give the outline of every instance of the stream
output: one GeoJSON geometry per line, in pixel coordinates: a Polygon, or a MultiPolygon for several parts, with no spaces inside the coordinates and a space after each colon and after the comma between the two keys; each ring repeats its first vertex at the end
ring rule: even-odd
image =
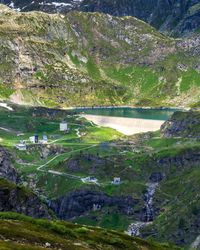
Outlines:
{"type": "Polygon", "coordinates": [[[144,200],[145,204],[144,206],[145,210],[145,220],[143,221],[137,221],[133,223],[130,224],[126,233],[129,235],[134,236],[139,236],[140,234],[140,230],[152,222],[154,218],[154,215],[153,200],[156,189],[158,185],[158,182],[151,182],[146,184],[147,188],[147,190],[144,196],[144,200]]]}

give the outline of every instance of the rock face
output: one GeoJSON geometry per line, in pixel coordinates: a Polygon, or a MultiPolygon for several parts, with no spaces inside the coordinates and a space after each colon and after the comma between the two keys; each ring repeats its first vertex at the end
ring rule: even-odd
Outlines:
{"type": "Polygon", "coordinates": [[[26,215],[31,216],[35,218],[51,218],[51,216],[47,207],[36,195],[22,187],[19,187],[14,184],[7,181],[3,179],[0,179],[0,211],[3,212],[13,212],[22,213],[26,215]]]}
{"type": "Polygon", "coordinates": [[[61,2],[57,2],[53,0],[45,1],[40,0],[38,1],[34,1],[28,0],[25,2],[21,0],[1,0],[1,2],[6,4],[14,8],[24,11],[37,10],[41,10],[50,13],[65,13],[72,10],[77,10],[95,12],[101,12],[117,16],[134,16],[145,21],[149,23],[158,29],[164,32],[171,33],[178,36],[187,35],[192,32],[199,28],[200,18],[200,6],[198,0],[173,0],[169,1],[165,0],[151,0],[147,2],[146,0],[118,0],[114,1],[100,0],[64,0],[61,2]]]}
{"type": "Polygon", "coordinates": [[[127,215],[131,215],[133,212],[133,208],[136,204],[138,202],[128,195],[127,197],[123,196],[118,197],[116,196],[114,197],[108,196],[103,193],[88,190],[84,189],[84,190],[77,191],[71,192],[71,193],[56,200],[54,200],[50,202],[50,206],[55,213],[57,214],[60,219],[69,219],[82,215],[86,214],[86,213],[91,211],[95,208],[100,209],[107,206],[111,207],[115,207],[116,206],[118,211],[122,213],[127,215]]]}
{"type": "MultiPolygon", "coordinates": [[[[75,111],[67,110],[67,111],[65,110],[49,108],[39,107],[34,107],[32,111],[32,116],[35,117],[41,117],[53,119],[62,119],[64,120],[67,115],[73,115],[77,113],[75,111]]],[[[78,121],[77,122],[78,124],[78,121]]]]}
{"type": "Polygon", "coordinates": [[[161,172],[153,172],[150,177],[149,180],[154,183],[159,183],[161,180],[162,182],[163,176],[161,172]]]}
{"type": "Polygon", "coordinates": [[[4,178],[8,180],[13,182],[17,182],[18,177],[15,169],[12,165],[10,155],[8,151],[2,147],[0,145],[0,178],[4,178]]]}
{"type": "Polygon", "coordinates": [[[174,113],[172,117],[161,126],[161,133],[163,136],[168,138],[173,137],[177,137],[196,138],[200,138],[200,125],[199,127],[200,121],[200,112],[196,111],[190,111],[188,112],[178,112],[174,113]]]}
{"type": "Polygon", "coordinates": [[[182,168],[187,167],[187,168],[192,166],[196,166],[199,164],[200,160],[200,153],[199,149],[195,150],[186,150],[184,154],[184,152],[181,152],[180,156],[178,153],[176,156],[166,157],[163,158],[158,160],[157,161],[158,166],[163,167],[170,168],[171,166],[182,167],[182,168]]]}
{"type": "Polygon", "coordinates": [[[75,157],[71,159],[69,159],[65,165],[65,168],[69,170],[71,171],[69,172],[80,172],[80,171],[85,169],[87,164],[91,165],[88,168],[88,173],[92,175],[96,173],[98,171],[99,174],[101,174],[100,172],[106,167],[108,163],[106,160],[106,159],[100,157],[92,154],[82,154],[80,155],[75,157]]]}
{"type": "Polygon", "coordinates": [[[17,173],[11,162],[11,156],[7,150],[0,146],[0,211],[3,212],[8,211],[20,213],[37,218],[52,218],[47,207],[36,195],[29,190],[28,190],[23,187],[15,185],[19,180],[17,173]]]}

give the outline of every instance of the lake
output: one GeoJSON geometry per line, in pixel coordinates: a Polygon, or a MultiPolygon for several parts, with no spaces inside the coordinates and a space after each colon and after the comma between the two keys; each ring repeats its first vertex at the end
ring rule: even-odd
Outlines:
{"type": "Polygon", "coordinates": [[[127,135],[131,135],[135,134],[142,133],[159,130],[162,124],[169,118],[170,118],[173,113],[179,109],[150,109],[121,107],[119,108],[80,108],[76,110],[83,117],[90,121],[99,126],[112,128],[118,131],[123,134],[127,135]]]}
{"type": "Polygon", "coordinates": [[[126,108],[122,107],[124,108],[91,108],[77,109],[78,112],[91,115],[106,116],[115,117],[134,118],[142,119],[159,120],[166,120],[178,109],[155,109],[131,108],[126,108]]]}

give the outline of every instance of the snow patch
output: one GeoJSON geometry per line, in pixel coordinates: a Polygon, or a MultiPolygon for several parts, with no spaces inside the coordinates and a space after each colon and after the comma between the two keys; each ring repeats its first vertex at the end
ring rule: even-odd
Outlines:
{"type": "Polygon", "coordinates": [[[60,2],[54,2],[56,1],[45,3],[47,2],[40,2],[39,5],[53,6],[57,8],[66,7],[73,7],[74,4],[76,4],[76,5],[81,3],[83,0],[75,0],[70,3],[60,2]]]}
{"type": "Polygon", "coordinates": [[[5,103],[0,103],[0,107],[6,108],[7,110],[12,111],[13,111],[13,108],[7,105],[9,104],[5,103]]]}

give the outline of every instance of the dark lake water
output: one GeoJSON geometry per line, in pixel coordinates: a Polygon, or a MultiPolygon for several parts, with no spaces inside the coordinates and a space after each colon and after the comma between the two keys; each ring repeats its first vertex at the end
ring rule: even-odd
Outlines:
{"type": "Polygon", "coordinates": [[[119,117],[138,118],[143,119],[162,120],[166,120],[178,109],[152,109],[132,108],[122,107],[120,108],[91,108],[77,109],[78,112],[88,114],[94,115],[111,116],[119,117]]]}

